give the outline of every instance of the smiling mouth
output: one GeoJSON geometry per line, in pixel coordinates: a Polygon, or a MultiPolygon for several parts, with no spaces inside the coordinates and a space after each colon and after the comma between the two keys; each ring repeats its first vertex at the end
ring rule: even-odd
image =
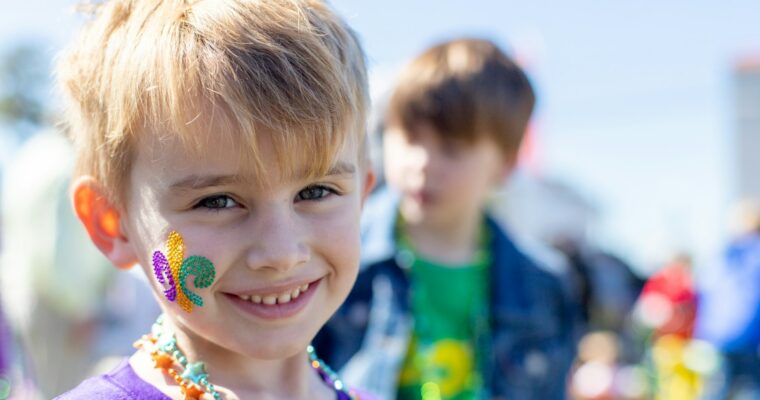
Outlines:
{"type": "Polygon", "coordinates": [[[249,301],[255,304],[273,305],[278,304],[286,304],[298,298],[303,293],[309,289],[310,283],[307,283],[298,287],[275,294],[259,295],[238,295],[237,297],[245,301],[249,301]]]}
{"type": "Polygon", "coordinates": [[[264,319],[279,319],[291,317],[299,313],[308,303],[322,279],[318,280],[276,292],[255,294],[225,294],[237,307],[246,313],[264,319]]]}
{"type": "Polygon", "coordinates": [[[429,191],[419,191],[417,192],[410,193],[410,197],[416,202],[423,205],[427,205],[433,203],[436,197],[429,191]]]}

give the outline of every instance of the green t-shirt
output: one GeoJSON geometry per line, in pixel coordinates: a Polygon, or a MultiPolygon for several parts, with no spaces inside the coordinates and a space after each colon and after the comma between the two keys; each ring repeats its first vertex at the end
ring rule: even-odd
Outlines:
{"type": "Polygon", "coordinates": [[[401,238],[400,249],[413,257],[410,272],[412,287],[412,311],[415,323],[412,339],[401,371],[398,394],[398,399],[474,399],[482,386],[477,364],[476,327],[482,325],[488,294],[487,274],[489,257],[481,249],[471,263],[463,265],[443,265],[420,258],[410,247],[408,240],[401,238]]]}

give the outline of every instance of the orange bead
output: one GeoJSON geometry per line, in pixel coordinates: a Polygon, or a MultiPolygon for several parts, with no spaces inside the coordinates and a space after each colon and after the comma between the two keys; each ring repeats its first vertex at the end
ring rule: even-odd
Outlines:
{"type": "Polygon", "coordinates": [[[147,335],[143,335],[142,337],[133,343],[133,347],[136,348],[141,349],[145,349],[149,347],[157,342],[157,340],[155,337],[147,335]]]}
{"type": "Polygon", "coordinates": [[[180,386],[182,392],[185,396],[185,400],[199,400],[205,392],[200,388],[196,385],[183,382],[180,386]]]}
{"type": "Polygon", "coordinates": [[[174,363],[172,357],[164,353],[156,353],[152,356],[154,363],[154,368],[168,369],[172,367],[174,363]]]}

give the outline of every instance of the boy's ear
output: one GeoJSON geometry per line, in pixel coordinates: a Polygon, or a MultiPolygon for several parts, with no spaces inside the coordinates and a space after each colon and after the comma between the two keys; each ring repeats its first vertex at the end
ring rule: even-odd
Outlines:
{"type": "Polygon", "coordinates": [[[363,184],[361,198],[361,203],[362,208],[367,198],[372,191],[376,183],[376,177],[373,167],[367,167],[363,179],[363,184]]]}
{"type": "Polygon", "coordinates": [[[78,217],[83,224],[88,234],[95,245],[116,267],[123,269],[128,269],[136,263],[136,258],[127,238],[124,234],[120,221],[120,215],[118,211],[108,199],[95,179],[89,175],[78,178],[72,185],[72,198],[75,211],[78,217]]]}

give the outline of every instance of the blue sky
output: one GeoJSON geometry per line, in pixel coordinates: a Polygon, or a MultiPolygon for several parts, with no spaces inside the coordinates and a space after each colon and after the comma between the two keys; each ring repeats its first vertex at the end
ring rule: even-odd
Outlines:
{"type": "MultiPolygon", "coordinates": [[[[374,93],[382,93],[401,64],[433,42],[458,35],[487,36],[515,52],[526,63],[539,93],[537,124],[543,173],[567,182],[599,206],[603,214],[598,239],[643,264],[655,262],[677,248],[688,248],[700,256],[708,256],[724,238],[725,214],[734,189],[732,185],[731,140],[733,125],[732,69],[738,57],[760,53],[760,2],[747,0],[715,2],[641,0],[637,2],[580,0],[571,2],[461,1],[339,1],[332,2],[360,35],[368,53],[374,93]]],[[[74,1],[28,0],[3,7],[6,11],[0,15],[0,50],[27,36],[48,44],[51,54],[69,37],[78,20],[69,13],[74,1]]]]}

